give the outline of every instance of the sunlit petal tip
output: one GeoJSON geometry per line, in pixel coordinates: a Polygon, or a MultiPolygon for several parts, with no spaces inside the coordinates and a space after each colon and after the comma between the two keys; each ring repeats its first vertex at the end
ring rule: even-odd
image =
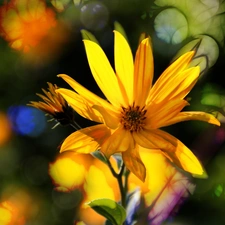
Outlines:
{"type": "Polygon", "coordinates": [[[195,178],[206,179],[208,178],[208,175],[205,170],[202,170],[204,171],[199,174],[193,174],[191,175],[195,178]]]}
{"type": "Polygon", "coordinates": [[[124,35],[118,31],[117,30],[113,30],[115,37],[116,37],[123,40],[124,43],[128,46],[129,46],[128,41],[126,38],[126,36],[124,36],[125,34],[124,35]]]}
{"type": "Polygon", "coordinates": [[[62,153],[68,151],[70,151],[69,147],[67,146],[71,144],[69,144],[71,141],[70,135],[69,137],[67,137],[65,141],[64,141],[60,147],[60,151],[58,152],[62,153]]]}
{"type": "Polygon", "coordinates": [[[58,74],[57,77],[59,77],[63,79],[68,78],[72,78],[66,74],[58,74]]]}
{"type": "Polygon", "coordinates": [[[152,45],[150,36],[148,36],[148,37],[142,40],[139,45],[144,45],[145,48],[150,48],[150,49],[152,53],[152,45]]]}
{"type": "Polygon", "coordinates": [[[183,72],[184,74],[186,72],[190,74],[190,76],[194,77],[193,78],[193,82],[195,82],[192,84],[195,84],[196,78],[197,80],[200,74],[200,67],[198,66],[194,66],[196,67],[190,67],[183,72]]]}
{"type": "Polygon", "coordinates": [[[60,153],[64,153],[62,152],[70,151],[64,148],[60,148],[59,154],[60,153]]]}
{"type": "MultiPolygon", "coordinates": [[[[185,53],[175,60],[175,62],[179,64],[180,63],[182,63],[183,65],[187,64],[186,65],[190,63],[190,62],[194,56],[195,55],[195,51],[190,51],[186,53],[185,53]]],[[[171,65],[173,65],[172,63],[171,65]]]]}
{"type": "Polygon", "coordinates": [[[137,177],[143,182],[145,182],[146,174],[146,168],[140,156],[139,151],[139,147],[137,144],[135,148],[131,148],[128,150],[122,153],[122,157],[127,169],[131,171],[131,173],[132,173],[137,177]]]}
{"type": "Polygon", "coordinates": [[[135,174],[135,176],[139,178],[142,182],[145,182],[146,176],[146,170],[145,168],[145,173],[143,173],[139,174],[134,171],[130,171],[134,174],[135,174]]]}
{"type": "Polygon", "coordinates": [[[196,73],[200,74],[200,66],[194,66],[196,67],[192,67],[196,73]]]}
{"type": "Polygon", "coordinates": [[[151,43],[150,39],[151,41],[150,36],[147,37],[141,41],[141,44],[148,45],[152,46],[151,45],[151,43]]]}
{"type": "Polygon", "coordinates": [[[60,93],[62,88],[58,88],[60,89],[55,90],[55,92],[60,94],[62,93],[60,93]]]}
{"type": "Polygon", "coordinates": [[[219,120],[212,116],[213,117],[209,119],[208,123],[213,124],[219,126],[221,126],[221,124],[219,120]]]}
{"type": "MultiPolygon", "coordinates": [[[[90,40],[85,39],[81,40],[84,42],[86,48],[86,45],[91,44],[96,45],[101,48],[97,43],[90,40]]],[[[88,47],[89,47],[89,46],[88,45],[88,47]]]]}
{"type": "Polygon", "coordinates": [[[116,34],[116,33],[123,36],[119,31],[115,30],[113,30],[114,34],[116,34]]]}
{"type": "Polygon", "coordinates": [[[181,159],[181,165],[185,166],[184,167],[184,171],[185,170],[190,173],[192,174],[192,176],[204,177],[205,175],[204,176],[205,172],[204,169],[199,160],[193,155],[193,157],[191,159],[193,164],[192,167],[186,167],[186,160],[182,161],[181,159]]]}
{"type": "Polygon", "coordinates": [[[191,60],[195,54],[195,51],[190,51],[182,55],[185,56],[188,58],[190,57],[191,60]]]}
{"type": "Polygon", "coordinates": [[[141,173],[140,174],[134,173],[142,182],[145,182],[146,176],[146,168],[143,169],[145,170],[141,173]]]}

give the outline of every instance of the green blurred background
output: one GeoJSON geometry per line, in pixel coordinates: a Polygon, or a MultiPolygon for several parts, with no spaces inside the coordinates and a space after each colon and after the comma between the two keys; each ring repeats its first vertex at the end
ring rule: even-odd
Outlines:
{"type": "MultiPolygon", "coordinates": [[[[224,142],[225,138],[224,119],[225,96],[224,69],[225,57],[224,53],[225,15],[225,1],[220,0],[184,0],[174,1],[164,0],[160,1],[142,0],[106,0],[90,1],[55,0],[45,2],[54,12],[59,29],[53,32],[50,38],[43,38],[40,49],[37,44],[35,51],[25,52],[12,48],[1,30],[0,48],[0,202],[16,196],[27,196],[27,204],[31,206],[26,225],[73,225],[76,218],[76,211],[81,201],[81,193],[76,190],[70,193],[61,193],[54,190],[54,186],[48,174],[48,166],[58,154],[58,146],[74,129],[60,126],[52,129],[56,122],[48,122],[48,118],[42,112],[26,105],[31,101],[38,101],[37,93],[41,93],[41,88],[47,88],[47,82],[55,83],[61,87],[68,87],[61,79],[56,77],[57,74],[64,73],[69,75],[86,87],[97,94],[102,95],[94,81],[87,62],[80,30],[86,29],[94,34],[113,65],[113,37],[114,21],[120,22],[126,32],[131,47],[134,54],[137,47],[140,34],[144,32],[151,36],[154,54],[155,68],[155,80],[158,77],[176,55],[192,49],[198,42],[199,46],[197,51],[200,61],[196,62],[201,65],[202,74],[197,84],[189,95],[191,106],[186,108],[186,110],[206,111],[215,113],[223,124],[218,128],[201,122],[195,121],[174,125],[165,129],[172,133],[193,150],[205,166],[210,178],[203,180],[195,179],[196,189],[194,193],[183,205],[176,214],[171,216],[164,224],[200,225],[225,225],[225,155],[224,142]]],[[[91,124],[77,115],[77,121],[83,128],[91,124]]],[[[2,1],[0,6],[1,8],[10,1],[2,1]]]]}

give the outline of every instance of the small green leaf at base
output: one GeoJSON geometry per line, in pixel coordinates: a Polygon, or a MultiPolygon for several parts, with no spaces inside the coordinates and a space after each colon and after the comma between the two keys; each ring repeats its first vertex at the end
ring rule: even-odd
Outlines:
{"type": "Polygon", "coordinates": [[[99,44],[97,40],[94,35],[86,30],[82,29],[81,32],[82,36],[84,40],[89,40],[94,42],[98,44],[99,44]]]}
{"type": "Polygon", "coordinates": [[[90,207],[98,213],[103,216],[107,219],[114,225],[122,225],[126,218],[126,212],[124,208],[113,200],[109,199],[101,198],[103,199],[96,199],[92,201],[87,203],[90,207]]]}
{"type": "Polygon", "coordinates": [[[123,35],[123,36],[128,42],[128,39],[126,35],[126,33],[121,24],[116,21],[114,24],[114,29],[123,35]]]}
{"type": "Polygon", "coordinates": [[[107,159],[105,157],[99,150],[92,152],[91,155],[96,158],[103,162],[104,163],[108,165],[107,159]]]}

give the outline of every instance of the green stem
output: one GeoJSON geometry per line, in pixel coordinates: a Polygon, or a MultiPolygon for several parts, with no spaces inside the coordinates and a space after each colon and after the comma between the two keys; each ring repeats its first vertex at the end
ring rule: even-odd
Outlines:
{"type": "Polygon", "coordinates": [[[128,179],[130,172],[131,171],[127,170],[125,172],[125,179],[124,190],[126,194],[128,191],[128,179]]]}
{"type": "Polygon", "coordinates": [[[74,120],[70,122],[71,128],[72,126],[75,130],[79,130],[83,128],[81,127],[80,127],[78,123],[77,124],[74,120]]]}
{"type": "Polygon", "coordinates": [[[119,186],[121,197],[121,204],[125,209],[126,207],[126,200],[127,184],[127,180],[125,176],[125,181],[123,184],[123,176],[125,168],[125,164],[123,163],[122,162],[121,168],[119,173],[116,173],[111,164],[109,160],[107,160],[109,168],[113,175],[117,180],[119,186]]]}
{"type": "Polygon", "coordinates": [[[125,186],[127,185],[123,184],[123,175],[125,167],[125,165],[123,162],[120,170],[120,173],[118,174],[118,178],[117,178],[120,190],[121,196],[121,204],[125,209],[126,207],[126,193],[125,186]]]}

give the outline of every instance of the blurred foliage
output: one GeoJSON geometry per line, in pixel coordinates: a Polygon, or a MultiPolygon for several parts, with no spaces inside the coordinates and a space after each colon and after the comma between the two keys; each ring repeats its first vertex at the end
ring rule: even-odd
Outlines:
{"type": "MultiPolygon", "coordinates": [[[[48,123],[43,113],[25,105],[30,102],[39,100],[35,93],[40,93],[41,88],[46,88],[48,81],[59,86],[65,86],[64,82],[57,78],[57,74],[66,73],[97,94],[102,95],[91,75],[88,65],[82,41],[81,30],[85,29],[93,33],[103,47],[113,66],[113,36],[114,22],[118,21],[123,27],[127,34],[132,50],[136,49],[140,34],[145,33],[150,34],[154,51],[155,69],[155,80],[170,62],[172,58],[199,45],[197,55],[203,57],[195,64],[200,64],[204,74],[188,97],[191,99],[189,109],[215,112],[222,123],[221,127],[217,128],[196,121],[174,125],[166,129],[176,136],[195,152],[205,166],[209,176],[206,180],[195,180],[196,190],[175,216],[171,216],[164,224],[175,224],[179,223],[191,225],[201,224],[208,225],[224,225],[225,201],[225,153],[224,98],[225,94],[224,79],[224,71],[225,49],[224,45],[225,25],[225,0],[182,0],[178,1],[168,0],[73,0],[51,0],[45,2],[40,0],[42,6],[54,12],[55,25],[48,29],[26,53],[18,48],[12,48],[11,41],[15,38],[14,34],[6,38],[6,34],[17,26],[18,30],[16,35],[21,32],[20,25],[11,23],[14,18],[24,21],[19,17],[9,17],[9,22],[4,22],[4,27],[10,27],[7,31],[3,30],[3,13],[0,11],[0,60],[0,203],[0,215],[4,215],[6,219],[16,215],[25,217],[19,220],[25,220],[28,225],[72,225],[77,218],[77,211],[82,201],[81,191],[77,190],[66,193],[58,192],[48,174],[49,164],[53,162],[58,154],[58,147],[64,138],[72,132],[73,128],[59,126],[55,129],[51,129],[56,123],[48,123]]],[[[77,122],[84,128],[91,124],[76,114],[77,122]]],[[[9,3],[14,1],[5,0],[0,2],[1,10],[9,3]]],[[[44,27],[35,24],[36,31],[44,27]]],[[[27,7],[30,1],[21,0],[27,7]]],[[[26,9],[16,8],[23,14],[26,9]]],[[[34,8],[40,13],[37,3],[34,8]]],[[[24,37],[25,33],[20,33],[19,38],[24,37]]],[[[25,21],[30,18],[26,16],[25,21]]]]}

